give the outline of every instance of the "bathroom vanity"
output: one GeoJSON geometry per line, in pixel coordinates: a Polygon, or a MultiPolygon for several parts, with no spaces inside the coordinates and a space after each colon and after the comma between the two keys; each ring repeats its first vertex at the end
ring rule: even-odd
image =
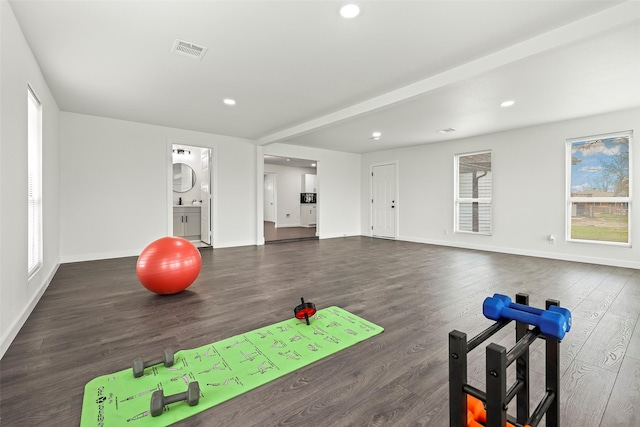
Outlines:
{"type": "Polygon", "coordinates": [[[189,205],[174,205],[173,210],[173,232],[174,236],[183,237],[187,239],[196,239],[200,240],[201,230],[201,206],[189,205]]]}

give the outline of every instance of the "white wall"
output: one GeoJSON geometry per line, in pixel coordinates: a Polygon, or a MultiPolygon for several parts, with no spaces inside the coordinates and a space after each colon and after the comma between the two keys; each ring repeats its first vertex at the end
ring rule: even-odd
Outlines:
{"type": "MultiPolygon", "coordinates": [[[[61,164],[61,262],[67,262],[138,255],[151,241],[169,234],[171,196],[166,187],[170,181],[171,145],[176,144],[213,148],[213,221],[214,247],[224,247],[261,244],[258,231],[262,229],[262,181],[264,172],[262,155],[263,147],[256,148],[252,141],[236,138],[72,113],[62,112],[60,116],[61,164]]],[[[279,144],[264,147],[264,154],[317,160],[319,225],[320,238],[360,235],[360,155],[279,144]]]]}
{"type": "Polygon", "coordinates": [[[6,0],[0,0],[0,193],[0,302],[0,357],[2,356],[48,285],[59,264],[60,231],[59,226],[59,136],[58,123],[59,109],[24,38],[13,13],[6,0]],[[43,205],[44,263],[39,272],[29,279],[27,273],[27,92],[28,83],[33,88],[42,104],[43,130],[42,140],[43,148],[43,205]]]}
{"type": "MultiPolygon", "coordinates": [[[[317,230],[320,239],[347,236],[360,235],[360,198],[361,184],[360,169],[361,155],[275,143],[258,148],[259,157],[263,154],[283,157],[316,160],[317,164],[318,195],[317,202],[318,213],[317,230]]],[[[257,168],[261,181],[263,169],[261,165],[261,158],[257,168]]],[[[262,206],[262,192],[258,192],[259,206],[262,206]]],[[[262,214],[257,220],[262,223],[262,214]]]]}
{"type": "MultiPolygon", "coordinates": [[[[565,242],[565,180],[566,174],[565,139],[628,130],[635,130],[632,152],[632,178],[636,183],[640,174],[640,151],[637,147],[640,135],[640,108],[609,114],[578,119],[460,140],[368,154],[362,157],[361,229],[362,235],[370,235],[370,168],[373,163],[398,160],[398,239],[403,240],[454,246],[501,252],[636,268],[640,268],[640,227],[632,227],[630,236],[634,247],[626,248],[595,244],[565,242]],[[454,154],[492,149],[493,187],[493,236],[453,234],[453,158],[454,154]],[[550,234],[556,235],[556,244],[550,245],[545,238],[550,234]],[[444,235],[445,227],[449,233],[444,235]]],[[[639,214],[640,186],[636,185],[632,188],[634,202],[631,220],[637,219],[639,214]]]]}
{"type": "Polygon", "coordinates": [[[302,176],[305,174],[316,174],[315,168],[306,168],[292,167],[264,164],[264,173],[272,173],[276,174],[276,178],[277,218],[276,223],[277,227],[285,227],[300,226],[300,194],[302,191],[302,176]]]}
{"type": "Polygon", "coordinates": [[[61,253],[63,262],[137,255],[152,241],[169,234],[171,193],[168,189],[171,171],[171,143],[213,148],[213,225],[213,247],[225,247],[255,244],[256,193],[255,146],[250,140],[77,114],[62,112],[60,126],[61,152],[61,253]]]}

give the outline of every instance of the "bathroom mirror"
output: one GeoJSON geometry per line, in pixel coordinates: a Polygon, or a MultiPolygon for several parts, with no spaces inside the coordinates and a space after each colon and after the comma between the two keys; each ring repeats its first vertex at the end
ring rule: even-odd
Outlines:
{"type": "Polygon", "coordinates": [[[188,191],[194,187],[196,179],[196,175],[193,169],[189,165],[182,163],[173,163],[173,192],[183,193],[188,191]]]}

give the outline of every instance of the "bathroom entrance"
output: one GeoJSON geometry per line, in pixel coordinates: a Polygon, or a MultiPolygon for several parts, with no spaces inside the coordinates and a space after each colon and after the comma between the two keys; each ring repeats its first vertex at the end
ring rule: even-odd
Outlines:
{"type": "Polygon", "coordinates": [[[212,214],[213,210],[212,184],[213,180],[212,167],[212,149],[175,143],[171,147],[171,176],[170,193],[171,213],[170,231],[171,235],[185,238],[198,247],[212,246],[213,242],[212,214]]]}

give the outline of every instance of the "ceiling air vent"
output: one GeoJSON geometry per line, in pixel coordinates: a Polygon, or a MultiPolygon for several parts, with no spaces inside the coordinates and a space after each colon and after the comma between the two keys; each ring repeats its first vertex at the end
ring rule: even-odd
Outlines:
{"type": "Polygon", "coordinates": [[[194,59],[201,60],[208,48],[189,42],[178,39],[176,39],[172,48],[171,52],[179,55],[188,57],[194,59]]]}

